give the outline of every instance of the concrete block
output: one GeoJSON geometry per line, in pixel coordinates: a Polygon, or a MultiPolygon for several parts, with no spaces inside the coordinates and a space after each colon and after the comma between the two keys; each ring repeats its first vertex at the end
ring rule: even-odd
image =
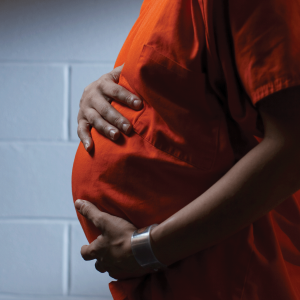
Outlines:
{"type": "Polygon", "coordinates": [[[63,1],[57,0],[48,1],[46,0],[11,0],[9,1],[0,1],[0,38],[1,42],[0,55],[0,59],[5,60],[21,60],[72,61],[115,61],[117,55],[126,37],[138,16],[142,0],[97,0],[87,0],[83,1],[79,0],[67,0],[63,1]]]}
{"type": "Polygon", "coordinates": [[[32,65],[0,64],[0,127],[0,139],[39,139],[46,140],[53,139],[58,140],[64,137],[64,95],[65,82],[64,75],[65,71],[63,66],[37,65],[32,65]]]}
{"type": "Polygon", "coordinates": [[[84,261],[81,256],[80,252],[81,246],[88,243],[85,237],[82,229],[79,224],[72,224],[71,235],[71,256],[70,263],[71,261],[70,290],[70,295],[84,295],[104,297],[108,297],[108,299],[112,299],[108,286],[108,283],[114,280],[113,278],[109,277],[108,273],[101,273],[96,270],[94,266],[95,261],[84,261]]]}
{"type": "Polygon", "coordinates": [[[73,64],[71,68],[71,118],[71,140],[79,140],[77,133],[77,118],[79,107],[79,103],[85,87],[102,76],[102,75],[107,73],[113,70],[114,64],[88,65],[83,65],[73,64]]]}
{"type": "Polygon", "coordinates": [[[42,294],[46,295],[53,294],[63,294],[62,268],[63,264],[63,245],[64,225],[41,222],[20,221],[10,222],[1,220],[0,223],[0,254],[0,293],[25,294],[42,294]]]}
{"type": "Polygon", "coordinates": [[[1,204],[0,217],[31,217],[35,216],[40,217],[61,217],[76,218],[75,210],[72,202],[71,189],[71,174],[73,161],[77,147],[77,143],[30,143],[12,142],[10,143],[0,142],[0,180],[1,204]]]}

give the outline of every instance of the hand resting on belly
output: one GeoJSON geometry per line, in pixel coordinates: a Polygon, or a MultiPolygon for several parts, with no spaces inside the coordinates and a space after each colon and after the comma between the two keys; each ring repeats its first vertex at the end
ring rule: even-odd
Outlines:
{"type": "Polygon", "coordinates": [[[128,135],[132,128],[132,124],[114,108],[109,103],[114,100],[126,105],[135,110],[140,110],[143,106],[142,101],[135,95],[131,93],[123,87],[118,84],[120,74],[124,65],[123,65],[102,76],[97,80],[93,82],[85,88],[80,101],[80,107],[78,115],[78,135],[88,153],[93,149],[93,141],[90,132],[91,127],[93,127],[101,134],[115,142],[120,136],[120,130],[124,133],[128,135]]]}

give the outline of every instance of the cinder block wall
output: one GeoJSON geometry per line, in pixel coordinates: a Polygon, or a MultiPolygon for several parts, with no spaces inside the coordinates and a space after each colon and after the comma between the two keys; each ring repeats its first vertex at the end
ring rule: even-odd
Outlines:
{"type": "Polygon", "coordinates": [[[112,69],[117,55],[130,29],[138,15],[142,0],[1,0],[0,5],[0,195],[0,299],[111,299],[108,284],[111,280],[107,274],[101,274],[94,269],[94,262],[84,262],[80,255],[80,247],[87,242],[76,218],[71,195],[71,170],[74,157],[79,141],[76,134],[78,105],[84,87],[112,69]]]}

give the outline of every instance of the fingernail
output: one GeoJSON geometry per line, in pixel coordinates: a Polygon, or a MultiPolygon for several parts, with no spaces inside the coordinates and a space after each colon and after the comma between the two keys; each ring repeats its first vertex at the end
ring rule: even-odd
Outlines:
{"type": "Polygon", "coordinates": [[[115,134],[118,132],[115,130],[110,130],[110,136],[113,140],[115,138],[115,134]]]}
{"type": "Polygon", "coordinates": [[[133,103],[134,108],[139,108],[142,102],[140,101],[142,100],[134,100],[133,103]]]}
{"type": "Polygon", "coordinates": [[[83,202],[83,201],[79,199],[75,201],[75,207],[79,212],[81,207],[82,206],[83,202]]]}
{"type": "Polygon", "coordinates": [[[127,133],[128,130],[130,126],[130,124],[124,124],[123,123],[122,128],[125,133],[127,133]]]}
{"type": "Polygon", "coordinates": [[[84,145],[85,149],[87,150],[90,145],[87,141],[84,145]]]}

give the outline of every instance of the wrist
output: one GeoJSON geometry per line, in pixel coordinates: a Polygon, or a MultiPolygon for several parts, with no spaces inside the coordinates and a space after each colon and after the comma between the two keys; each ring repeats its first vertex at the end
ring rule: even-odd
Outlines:
{"type": "Polygon", "coordinates": [[[132,252],[135,258],[139,265],[145,269],[156,271],[163,270],[167,268],[167,266],[160,262],[157,258],[152,250],[151,237],[151,230],[155,228],[158,224],[153,224],[153,225],[143,228],[137,230],[132,234],[131,241],[131,246],[132,252]]]}
{"type": "Polygon", "coordinates": [[[167,249],[163,246],[163,241],[162,226],[160,225],[158,226],[157,226],[151,230],[150,237],[151,242],[152,250],[154,254],[160,262],[167,266],[168,266],[175,262],[171,259],[172,253],[167,254],[165,250],[167,249]]]}
{"type": "Polygon", "coordinates": [[[151,240],[152,248],[153,252],[159,261],[168,266],[187,257],[185,250],[187,246],[186,241],[186,233],[185,226],[179,225],[181,220],[175,220],[172,216],[151,231],[151,240]]]}

